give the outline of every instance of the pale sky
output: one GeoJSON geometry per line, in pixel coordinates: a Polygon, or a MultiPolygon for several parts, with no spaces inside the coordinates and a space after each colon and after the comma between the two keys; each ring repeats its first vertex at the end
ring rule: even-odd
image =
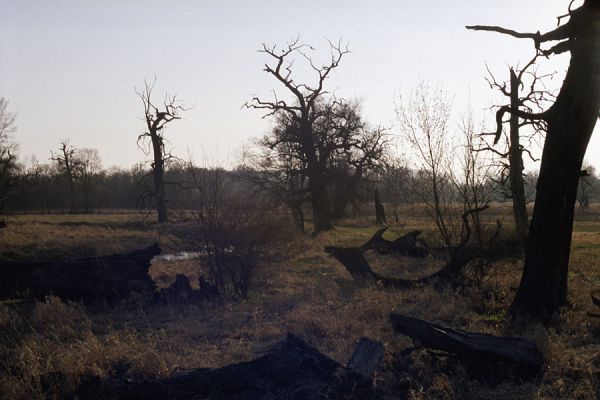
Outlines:
{"type": "MultiPolygon", "coordinates": [[[[262,69],[267,56],[257,52],[262,42],[281,45],[300,34],[303,41],[317,48],[316,58],[329,54],[326,39],[347,41],[351,50],[326,86],[338,96],[363,99],[365,117],[373,124],[392,126],[394,118],[394,97],[398,91],[412,89],[420,79],[442,85],[454,99],[455,115],[465,112],[469,103],[477,112],[498,100],[483,79],[486,61],[499,77],[504,78],[508,64],[527,62],[533,53],[532,42],[490,33],[467,31],[464,26],[470,24],[493,24],[524,31],[549,30],[556,26],[556,16],[565,13],[569,0],[479,0],[301,1],[140,1],[54,1],[0,0],[0,96],[10,100],[11,109],[18,112],[18,131],[14,138],[25,157],[35,154],[43,162],[65,137],[76,147],[98,148],[106,168],[115,165],[128,167],[146,158],[136,145],[136,137],[143,129],[141,102],[134,92],[134,86],[141,87],[145,78],[157,77],[155,99],[158,103],[166,92],[177,94],[184,104],[193,108],[172,124],[166,134],[177,154],[186,158],[189,151],[199,160],[231,165],[240,146],[268,131],[270,125],[258,110],[241,109],[241,105],[255,94],[268,98],[273,87],[283,99],[288,95],[262,69]]],[[[586,158],[600,168],[600,134],[595,133],[586,158]]],[[[568,56],[562,56],[541,69],[565,73],[568,56]]],[[[560,87],[562,76],[550,84],[560,87]]]]}

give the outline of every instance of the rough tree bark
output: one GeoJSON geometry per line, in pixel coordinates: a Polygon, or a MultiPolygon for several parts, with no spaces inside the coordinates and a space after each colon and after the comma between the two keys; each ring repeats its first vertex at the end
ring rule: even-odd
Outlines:
{"type": "Polygon", "coordinates": [[[501,131],[502,116],[508,111],[526,119],[539,119],[547,121],[548,129],[543,151],[532,220],[529,232],[524,270],[518,292],[511,308],[511,315],[524,315],[539,320],[545,320],[567,302],[568,268],[576,193],[583,158],[597,119],[600,106],[600,0],[586,0],[580,8],[569,12],[570,20],[555,30],[544,34],[520,33],[498,27],[474,26],[469,29],[499,32],[521,38],[532,38],[538,48],[540,43],[556,40],[564,40],[542,54],[548,55],[571,51],[570,64],[562,87],[554,104],[547,111],[537,114],[532,114],[502,106],[497,115],[498,135],[501,131]]]}

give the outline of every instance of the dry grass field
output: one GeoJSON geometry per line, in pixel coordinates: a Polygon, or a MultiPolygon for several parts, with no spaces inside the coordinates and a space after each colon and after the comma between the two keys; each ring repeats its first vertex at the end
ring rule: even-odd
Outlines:
{"type": "MultiPolygon", "coordinates": [[[[106,378],[127,364],[130,379],[167,376],[179,368],[217,367],[254,358],[289,332],[296,333],[322,352],[345,364],[359,338],[366,336],[384,343],[386,351],[384,366],[377,375],[374,395],[384,399],[600,399],[600,321],[586,316],[593,310],[588,291],[598,287],[600,275],[600,210],[578,213],[573,239],[570,275],[570,306],[559,315],[549,329],[525,324],[505,325],[504,318],[519,281],[522,260],[504,260],[493,265],[488,278],[481,287],[433,289],[429,286],[406,290],[358,285],[338,262],[323,251],[324,245],[361,245],[377,228],[365,217],[339,222],[335,231],[312,238],[297,236],[281,251],[282,257],[262,264],[246,300],[227,299],[184,306],[145,306],[143,300],[134,298],[112,307],[89,308],[50,297],[43,301],[7,301],[0,305],[0,399],[69,399],[78,384],[93,377],[106,378]],[[411,345],[410,339],[395,334],[387,321],[391,311],[473,331],[517,335],[535,340],[548,359],[542,375],[530,381],[512,375],[498,379],[479,379],[469,375],[462,364],[454,359],[420,349],[414,355],[415,362],[407,366],[398,353],[411,345]]],[[[164,254],[193,249],[193,225],[183,216],[165,227],[147,223],[136,213],[81,215],[26,215],[9,217],[7,229],[0,230],[0,256],[4,259],[29,259],[104,254],[132,249],[160,241],[164,254]]],[[[380,273],[411,278],[434,272],[441,262],[430,259],[415,259],[369,254],[369,259],[380,273]]],[[[170,284],[177,273],[184,273],[194,280],[203,270],[194,259],[154,262],[149,273],[161,287],[170,284]]],[[[411,216],[392,228],[398,233],[421,228],[430,244],[436,241],[433,228],[424,215],[411,209],[402,212],[411,216]]],[[[496,207],[489,221],[499,218],[508,231],[511,217],[508,209],[496,207]]]]}

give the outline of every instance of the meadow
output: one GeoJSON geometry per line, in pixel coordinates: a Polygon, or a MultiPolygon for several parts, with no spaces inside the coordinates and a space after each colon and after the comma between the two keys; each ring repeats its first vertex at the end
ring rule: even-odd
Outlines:
{"type": "MultiPolygon", "coordinates": [[[[592,206],[588,211],[578,211],[573,236],[569,280],[569,306],[558,315],[548,329],[535,325],[505,322],[506,313],[519,284],[522,258],[506,259],[494,263],[482,284],[459,288],[425,286],[403,290],[356,283],[340,263],[323,251],[324,245],[359,246],[378,229],[369,215],[337,222],[336,229],[313,238],[293,233],[278,257],[260,264],[247,299],[224,298],[195,304],[146,306],[143,299],[133,297],[116,305],[88,307],[51,296],[44,300],[9,300],[0,304],[0,397],[10,399],[70,398],[87,382],[112,376],[125,368],[129,379],[165,377],[178,370],[205,367],[214,368],[255,358],[291,331],[344,365],[359,338],[366,336],[385,344],[384,365],[376,375],[372,398],[388,399],[600,399],[600,320],[587,315],[595,310],[588,293],[597,287],[600,276],[600,207],[592,206]],[[534,340],[543,351],[547,362],[541,375],[529,381],[513,374],[496,379],[474,377],[453,357],[418,349],[409,365],[399,352],[412,345],[411,339],[394,333],[387,319],[392,311],[471,331],[515,335],[534,340]]],[[[87,256],[127,251],[158,242],[166,255],[194,249],[194,223],[184,212],[174,216],[169,224],[150,224],[141,213],[126,211],[85,215],[14,215],[7,218],[7,228],[0,230],[0,258],[5,260],[87,256]]],[[[438,269],[441,261],[369,253],[367,257],[377,271],[388,276],[417,279],[438,269]]],[[[196,259],[155,260],[149,272],[160,288],[168,286],[179,272],[189,276],[193,285],[204,271],[196,259]]],[[[422,211],[407,208],[400,210],[400,223],[392,225],[386,235],[400,234],[421,228],[428,243],[436,244],[435,229],[422,211]]],[[[510,231],[510,208],[497,205],[489,212],[489,221],[501,220],[504,231],[510,231]]]]}

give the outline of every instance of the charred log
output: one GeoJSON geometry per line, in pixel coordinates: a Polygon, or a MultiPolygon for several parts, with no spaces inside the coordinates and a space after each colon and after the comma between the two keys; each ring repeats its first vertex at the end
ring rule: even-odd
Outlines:
{"type": "Polygon", "coordinates": [[[324,250],[339,261],[356,281],[360,283],[373,283],[378,282],[387,287],[392,287],[401,289],[414,287],[420,283],[419,281],[385,277],[373,271],[368,262],[359,248],[348,248],[328,246],[324,250]]]}
{"type": "Polygon", "coordinates": [[[483,361],[500,362],[517,365],[527,371],[534,374],[539,372],[544,362],[544,358],[542,353],[535,343],[524,339],[512,337],[500,337],[483,333],[474,333],[435,324],[426,321],[397,314],[390,314],[390,322],[396,332],[413,338],[417,346],[440,350],[445,352],[452,353],[469,360],[478,359],[483,361]]]}
{"type": "Polygon", "coordinates": [[[156,287],[154,282],[148,274],[152,258],[161,252],[159,245],[155,244],[146,248],[132,252],[105,256],[74,259],[62,259],[46,261],[14,261],[0,262],[0,298],[5,299],[18,297],[27,294],[37,298],[43,298],[49,295],[55,295],[65,299],[88,302],[99,301],[110,301],[126,297],[134,292],[142,292],[153,293],[156,287]]]}
{"type": "MultiPolygon", "coordinates": [[[[285,340],[275,346],[266,354],[256,359],[215,369],[202,368],[175,374],[166,379],[140,382],[130,382],[125,379],[108,383],[110,398],[127,399],[196,399],[207,398],[248,399],[281,398],[293,393],[293,398],[315,399],[332,398],[347,391],[350,386],[354,386],[358,379],[372,381],[372,375],[382,361],[383,351],[383,344],[366,339],[361,340],[347,367],[324,355],[300,338],[292,334],[288,334],[285,340]]],[[[98,387],[80,387],[78,394],[83,398],[86,394],[96,392],[98,387]]]]}
{"type": "Polygon", "coordinates": [[[423,239],[418,238],[422,231],[413,231],[408,233],[401,237],[399,237],[392,241],[383,238],[383,235],[388,228],[387,226],[376,231],[370,239],[359,248],[363,251],[370,250],[376,250],[383,253],[395,253],[412,257],[423,257],[428,254],[428,250],[423,239]]]}

